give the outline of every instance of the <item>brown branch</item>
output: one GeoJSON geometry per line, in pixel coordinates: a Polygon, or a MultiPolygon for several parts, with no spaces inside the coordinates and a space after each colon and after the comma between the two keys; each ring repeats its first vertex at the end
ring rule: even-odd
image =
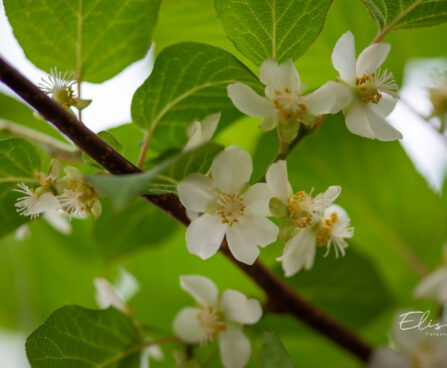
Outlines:
{"type": "MultiPolygon", "coordinates": [[[[137,173],[141,171],[112,148],[84,125],[72,114],[47,96],[18,71],[0,57],[0,79],[70,139],[79,147],[111,173],[117,175],[137,173]]],[[[372,348],[362,341],[352,332],[303,299],[291,288],[270,270],[257,260],[251,267],[239,262],[233,257],[224,239],[220,251],[265,291],[269,304],[273,311],[280,313],[288,313],[296,317],[318,332],[326,336],[364,362],[368,361],[372,352],[372,348]]],[[[144,198],[167,213],[177,221],[186,226],[190,222],[181,203],[174,194],[165,194],[160,196],[144,195],[144,198]]]]}

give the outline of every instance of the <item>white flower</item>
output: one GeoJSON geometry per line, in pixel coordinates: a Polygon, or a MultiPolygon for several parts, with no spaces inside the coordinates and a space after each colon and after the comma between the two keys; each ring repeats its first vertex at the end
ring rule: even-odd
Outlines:
{"type": "Polygon", "coordinates": [[[250,154],[236,146],[230,146],[218,155],[213,161],[210,172],[210,176],[199,174],[191,174],[178,184],[177,188],[180,200],[187,210],[202,214],[191,222],[186,232],[186,240],[188,251],[203,259],[207,259],[216,253],[226,235],[229,248],[235,258],[241,262],[248,264],[253,264],[259,254],[258,245],[264,247],[276,240],[279,228],[265,217],[270,216],[269,205],[271,194],[266,184],[259,183],[249,187],[248,182],[253,169],[250,154]]]}
{"type": "Polygon", "coordinates": [[[303,268],[308,270],[312,268],[317,246],[326,246],[327,250],[325,256],[327,256],[330,250],[332,245],[334,245],[335,252],[337,259],[340,252],[343,257],[345,254],[345,250],[348,246],[344,238],[352,238],[354,229],[350,226],[350,220],[344,209],[337,205],[331,205],[324,211],[324,215],[316,226],[308,227],[300,231],[287,242],[282,256],[276,259],[282,262],[282,266],[287,278],[293,275],[303,268]]]}
{"type": "Polygon", "coordinates": [[[250,87],[242,83],[235,83],[231,84],[227,87],[228,95],[236,107],[242,112],[250,116],[265,118],[259,127],[264,130],[270,130],[276,127],[279,121],[286,123],[288,121],[310,115],[324,114],[329,112],[334,104],[335,100],[328,88],[324,86],[312,93],[307,95],[302,95],[302,87],[298,73],[294,65],[292,60],[279,64],[271,58],[262,63],[259,73],[259,77],[262,83],[266,84],[265,91],[265,97],[261,97],[250,87]]]}
{"type": "Polygon", "coordinates": [[[249,299],[243,294],[234,290],[227,290],[219,297],[217,288],[213,282],[205,277],[197,275],[181,276],[180,281],[182,289],[188,292],[197,302],[198,306],[185,308],[178,313],[174,321],[174,330],[178,337],[188,343],[204,343],[218,339],[222,364],[226,368],[243,368],[247,363],[251,353],[251,344],[247,337],[243,334],[241,325],[254,324],[262,317],[262,310],[258,301],[254,299],[249,299]]]}
{"type": "Polygon", "coordinates": [[[386,58],[390,50],[390,45],[386,43],[375,43],[363,50],[356,61],[354,37],[349,31],[340,37],[335,46],[332,55],[332,60],[334,67],[340,74],[336,82],[328,82],[327,87],[336,97],[336,102],[331,112],[334,113],[347,106],[346,119],[346,126],[352,133],[371,139],[376,138],[383,141],[390,141],[403,138],[401,133],[392,127],[384,118],[390,114],[396,104],[398,85],[394,82],[392,73],[386,70],[382,71],[379,68],[386,58]]]}
{"type": "Polygon", "coordinates": [[[64,92],[68,93],[70,90],[72,92],[73,85],[75,84],[74,77],[74,73],[64,72],[63,74],[55,67],[50,70],[50,73],[47,79],[42,78],[39,86],[46,94],[57,95],[64,92]]]}
{"type": "Polygon", "coordinates": [[[24,216],[28,216],[32,219],[37,218],[41,214],[45,212],[50,211],[48,212],[56,211],[60,208],[60,204],[58,200],[52,193],[40,190],[31,189],[23,183],[18,184],[19,189],[14,189],[14,191],[24,194],[25,196],[18,198],[15,205],[19,214],[24,216]]]}
{"type": "Polygon", "coordinates": [[[222,114],[216,113],[205,117],[202,122],[196,121],[193,122],[188,126],[187,133],[189,139],[183,149],[185,151],[195,148],[211,140],[217,128],[218,123],[222,114]]]}
{"type": "Polygon", "coordinates": [[[149,358],[151,358],[157,361],[160,361],[164,359],[164,355],[159,345],[150,345],[142,350],[140,356],[140,368],[149,368],[149,358]]]}
{"type": "Polygon", "coordinates": [[[96,293],[95,297],[98,305],[101,309],[106,309],[111,306],[112,306],[124,313],[129,314],[129,309],[127,305],[114,286],[107,281],[106,279],[102,278],[94,278],[94,284],[96,289],[96,293]]]}
{"type": "Polygon", "coordinates": [[[84,192],[79,190],[73,189],[64,189],[63,193],[57,196],[66,214],[71,218],[73,217],[81,219],[86,219],[87,215],[84,197],[84,192]]]}
{"type": "Polygon", "coordinates": [[[291,186],[288,180],[287,167],[286,161],[281,160],[272,164],[268,169],[266,175],[266,183],[275,198],[280,199],[283,204],[287,206],[290,220],[299,228],[305,228],[314,224],[319,220],[323,212],[339,195],[341,191],[340,186],[331,186],[323,193],[318,194],[315,198],[303,191],[300,191],[294,194],[291,186]]]}
{"type": "MultiPolygon", "coordinates": [[[[396,347],[396,350],[380,347],[375,349],[369,363],[369,368],[440,368],[447,367],[447,339],[443,336],[436,336],[436,331],[432,330],[433,335],[425,330],[420,330],[419,328],[405,329],[401,329],[399,322],[394,324],[393,336],[396,347]]],[[[444,333],[440,329],[437,333],[444,333]]],[[[443,325],[446,323],[441,321],[440,324],[443,325]]]]}
{"type": "Polygon", "coordinates": [[[414,295],[419,298],[434,298],[438,301],[443,304],[447,304],[447,266],[444,265],[439,268],[424,278],[417,287],[414,292],[414,295]]]}

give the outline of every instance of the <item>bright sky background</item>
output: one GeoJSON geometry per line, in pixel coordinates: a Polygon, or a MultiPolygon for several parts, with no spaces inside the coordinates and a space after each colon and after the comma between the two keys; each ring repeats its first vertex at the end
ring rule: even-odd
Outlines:
{"type": "MultiPolygon", "coordinates": [[[[152,55],[150,52],[146,58],[131,65],[116,77],[100,85],[95,85],[87,83],[83,84],[83,97],[93,99],[92,105],[83,112],[83,120],[92,130],[97,131],[119,125],[130,121],[130,105],[133,94],[136,89],[149,74],[152,63],[152,55]]],[[[389,119],[402,133],[404,138],[401,142],[417,168],[424,176],[435,190],[440,190],[447,170],[447,146],[446,139],[439,136],[427,123],[412,112],[400,101],[389,119]]],[[[447,70],[447,59],[441,60],[425,59],[408,62],[406,69],[406,76],[401,93],[402,98],[407,101],[420,113],[426,115],[430,112],[430,104],[426,87],[432,84],[434,70],[447,70]]],[[[45,74],[26,59],[21,48],[16,41],[13,35],[0,0],[0,54],[15,65],[21,72],[37,84],[45,74]]],[[[0,367],[24,368],[29,366],[24,355],[24,337],[18,334],[0,330],[0,367]]],[[[0,84],[0,91],[13,95],[9,90],[0,84]]]]}

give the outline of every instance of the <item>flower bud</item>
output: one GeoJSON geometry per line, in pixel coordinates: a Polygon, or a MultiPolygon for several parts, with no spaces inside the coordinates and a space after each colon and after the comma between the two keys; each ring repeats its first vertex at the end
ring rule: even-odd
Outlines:
{"type": "Polygon", "coordinates": [[[300,124],[298,120],[290,120],[285,124],[281,123],[278,125],[279,133],[281,139],[286,142],[290,142],[297,137],[300,126],[300,124]]]}

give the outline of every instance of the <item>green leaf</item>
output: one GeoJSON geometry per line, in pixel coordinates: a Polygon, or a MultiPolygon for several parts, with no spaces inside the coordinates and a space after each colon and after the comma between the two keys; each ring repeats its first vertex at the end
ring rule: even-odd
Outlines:
{"type": "MultiPolygon", "coordinates": [[[[120,142],[118,140],[111,132],[107,131],[101,131],[97,133],[97,135],[116,151],[121,154],[124,152],[124,148],[120,142]]],[[[84,152],[83,151],[82,156],[83,160],[85,163],[100,169],[104,170],[102,166],[100,165],[94,160],[84,152]]]]}
{"type": "Polygon", "coordinates": [[[264,60],[272,58],[281,63],[290,59],[294,60],[301,56],[312,43],[321,31],[332,0],[268,0],[264,1],[254,0],[248,0],[243,2],[235,0],[215,0],[216,9],[222,26],[228,37],[243,54],[257,64],[261,64],[264,60]]]}
{"type": "Polygon", "coordinates": [[[0,237],[5,235],[28,221],[28,218],[17,214],[15,204],[17,198],[22,196],[12,191],[16,187],[17,183],[22,182],[29,184],[37,183],[36,174],[39,170],[41,164],[39,152],[29,143],[21,139],[15,138],[0,140],[0,237]]]}
{"type": "Polygon", "coordinates": [[[179,181],[180,181],[188,175],[192,173],[197,173],[206,174],[210,168],[213,160],[217,154],[223,150],[224,146],[211,142],[182,154],[170,165],[168,169],[158,176],[149,184],[148,193],[158,195],[168,193],[175,193],[177,192],[176,188],[179,181]]]}
{"type": "Polygon", "coordinates": [[[416,28],[433,26],[443,24],[447,22],[447,0],[441,0],[435,1],[431,0],[362,0],[362,1],[381,30],[391,25],[395,29],[416,28]]]}
{"type": "Polygon", "coordinates": [[[26,348],[27,356],[33,368],[69,367],[84,368],[139,367],[139,362],[135,358],[142,348],[142,337],[130,317],[113,308],[105,310],[91,310],[76,306],[64,306],[56,311],[36,330],[29,336],[26,342],[26,348]],[[130,359],[133,364],[126,364],[130,359]]]}
{"type": "Polygon", "coordinates": [[[164,239],[170,236],[177,224],[172,219],[165,215],[157,208],[151,205],[145,200],[137,198],[122,211],[118,213],[114,211],[108,201],[102,201],[103,209],[103,215],[95,222],[93,235],[96,241],[100,246],[103,255],[106,260],[116,258],[137,250],[145,246],[154,246],[160,243],[164,239]],[[111,229],[121,229],[118,231],[111,231],[111,229]]]}
{"type": "MultiPolygon", "coordinates": [[[[241,116],[228,97],[226,88],[228,84],[238,81],[249,85],[261,94],[262,86],[256,76],[232,55],[225,51],[216,47],[200,43],[186,42],[168,47],[162,51],[155,61],[154,69],[149,77],[135,93],[132,103],[132,121],[142,128],[152,133],[157,128],[155,136],[151,139],[156,143],[161,140],[166,143],[166,148],[173,146],[168,142],[171,136],[184,136],[183,145],[186,141],[186,128],[191,121],[203,119],[206,115],[220,111],[222,115],[220,126],[230,122],[241,116]]],[[[177,138],[175,146],[180,146],[177,138]]]]}
{"type": "Polygon", "coordinates": [[[295,368],[296,366],[290,357],[281,341],[277,335],[277,334],[272,331],[266,331],[263,335],[263,344],[259,356],[260,368],[295,368]]]}
{"type": "Polygon", "coordinates": [[[127,66],[145,55],[151,44],[151,36],[156,20],[160,0],[97,0],[67,0],[52,2],[45,0],[5,0],[4,4],[7,15],[15,36],[22,47],[28,59],[38,67],[48,72],[53,66],[62,71],[74,72],[84,80],[96,83],[102,82],[116,75],[127,66]]]}

